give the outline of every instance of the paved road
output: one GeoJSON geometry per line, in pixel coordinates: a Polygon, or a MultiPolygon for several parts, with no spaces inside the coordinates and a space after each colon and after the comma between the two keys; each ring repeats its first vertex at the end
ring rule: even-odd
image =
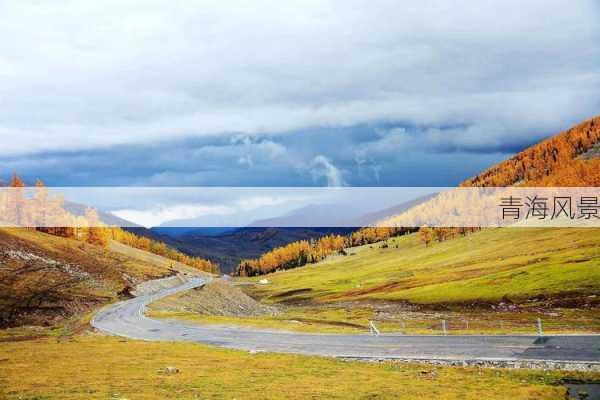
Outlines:
{"type": "Polygon", "coordinates": [[[533,336],[467,336],[347,335],[296,333],[228,327],[207,326],[171,320],[154,320],[144,315],[146,305],[162,297],[204,285],[209,278],[196,277],[173,288],[162,290],[155,294],[148,294],[114,304],[98,312],[91,322],[94,327],[109,334],[144,340],[189,341],[236,349],[282,352],[343,357],[372,358],[406,358],[423,359],[436,358],[456,360],[505,360],[509,361],[530,360],[596,362],[600,363],[600,336],[548,336],[541,338],[533,336]]]}

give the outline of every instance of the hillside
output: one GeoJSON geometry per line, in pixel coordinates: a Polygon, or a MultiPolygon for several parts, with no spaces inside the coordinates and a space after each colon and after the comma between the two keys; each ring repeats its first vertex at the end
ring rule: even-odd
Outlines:
{"type": "Polygon", "coordinates": [[[32,230],[17,228],[0,228],[0,327],[27,324],[37,324],[52,325],[74,315],[80,315],[122,296],[127,296],[129,289],[138,283],[150,279],[159,278],[180,272],[199,273],[195,269],[165,258],[112,241],[108,248],[91,245],[81,241],[56,236],[32,230]]]}
{"type": "Polygon", "coordinates": [[[260,328],[315,332],[365,333],[369,331],[369,321],[375,321],[381,332],[399,332],[409,334],[440,334],[445,320],[450,334],[495,334],[534,333],[537,318],[543,318],[545,331],[549,333],[569,333],[600,332],[600,229],[572,229],[500,228],[480,231],[425,247],[416,234],[404,235],[378,243],[345,249],[347,255],[335,254],[318,263],[252,278],[242,278],[241,288],[254,299],[281,310],[275,315],[228,316],[217,313],[210,315],[196,311],[193,306],[175,307],[186,298],[177,295],[164,304],[154,304],[152,313],[154,317],[175,318],[204,324],[241,325],[260,328]]]}
{"type": "MultiPolygon", "coordinates": [[[[289,303],[306,301],[323,303],[344,300],[390,300],[433,305],[437,304],[498,303],[504,299],[520,302],[540,296],[546,297],[551,304],[568,303],[569,297],[586,303],[585,296],[594,296],[600,293],[600,232],[595,229],[489,229],[426,248],[414,234],[391,239],[384,246],[380,244],[348,249],[349,256],[334,256],[320,263],[293,270],[266,275],[272,284],[257,287],[252,293],[271,303],[289,303]]],[[[588,300],[595,304],[595,297],[588,300]]]]}
{"type": "Polygon", "coordinates": [[[545,140],[524,150],[507,160],[495,165],[478,175],[463,182],[460,186],[481,186],[500,187],[517,185],[534,186],[600,186],[600,161],[598,147],[600,143],[600,116],[596,116],[578,125],[545,140]]]}

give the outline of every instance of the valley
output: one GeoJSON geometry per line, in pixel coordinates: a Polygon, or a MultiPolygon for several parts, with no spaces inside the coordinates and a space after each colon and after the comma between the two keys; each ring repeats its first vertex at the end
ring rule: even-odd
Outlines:
{"type": "Polygon", "coordinates": [[[369,331],[369,321],[374,321],[381,331],[411,334],[442,334],[444,320],[448,334],[535,334],[537,318],[542,319],[545,333],[600,333],[599,291],[600,273],[600,234],[594,229],[540,229],[512,228],[507,229],[490,229],[425,247],[414,234],[389,239],[384,242],[346,249],[346,255],[333,255],[320,263],[252,278],[242,278],[235,290],[242,290],[262,304],[275,307],[278,313],[271,312],[255,315],[213,313],[195,309],[192,305],[196,300],[188,294],[177,295],[187,300],[162,300],[152,306],[150,315],[163,318],[176,318],[211,324],[228,324],[309,332],[364,333],[369,331]]]}

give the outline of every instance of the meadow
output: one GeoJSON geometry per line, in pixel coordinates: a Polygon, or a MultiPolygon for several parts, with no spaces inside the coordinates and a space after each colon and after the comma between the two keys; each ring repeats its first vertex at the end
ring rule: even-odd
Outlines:
{"type": "Polygon", "coordinates": [[[38,332],[25,332],[21,329],[18,333],[7,331],[0,333],[0,398],[10,400],[91,399],[293,399],[319,398],[342,399],[421,399],[425,398],[446,399],[564,399],[566,390],[562,385],[563,379],[598,380],[600,375],[596,373],[576,373],[448,367],[386,362],[373,363],[294,355],[246,352],[213,348],[199,344],[135,341],[87,333],[64,337],[43,335],[38,332]],[[177,368],[177,373],[167,373],[167,367],[177,368]]]}
{"type": "Polygon", "coordinates": [[[591,228],[583,229],[498,228],[489,229],[425,247],[414,234],[393,238],[384,242],[346,250],[347,256],[336,255],[319,263],[296,269],[278,272],[257,278],[247,279],[253,283],[266,278],[270,283],[266,285],[256,285],[252,290],[253,295],[268,303],[300,303],[304,301],[323,303],[345,300],[389,300],[431,305],[440,304],[497,303],[503,300],[518,302],[539,298],[573,298],[579,301],[590,296],[590,302],[600,293],[600,230],[591,228]]]}

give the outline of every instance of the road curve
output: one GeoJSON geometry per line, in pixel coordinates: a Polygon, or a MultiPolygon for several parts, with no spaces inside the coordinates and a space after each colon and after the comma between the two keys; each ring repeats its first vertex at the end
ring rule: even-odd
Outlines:
{"type": "Polygon", "coordinates": [[[589,335],[557,336],[545,336],[541,338],[534,336],[437,336],[382,335],[378,336],[363,335],[315,334],[216,326],[206,326],[172,320],[157,320],[146,317],[144,313],[146,305],[160,298],[204,285],[210,278],[194,277],[172,288],[161,290],[153,294],[143,294],[138,297],[116,303],[99,311],[91,321],[92,326],[105,333],[136,339],[155,341],[187,341],[243,350],[266,351],[353,358],[404,359],[478,360],[487,361],[551,361],[585,363],[600,366],[600,336],[589,335]]]}

